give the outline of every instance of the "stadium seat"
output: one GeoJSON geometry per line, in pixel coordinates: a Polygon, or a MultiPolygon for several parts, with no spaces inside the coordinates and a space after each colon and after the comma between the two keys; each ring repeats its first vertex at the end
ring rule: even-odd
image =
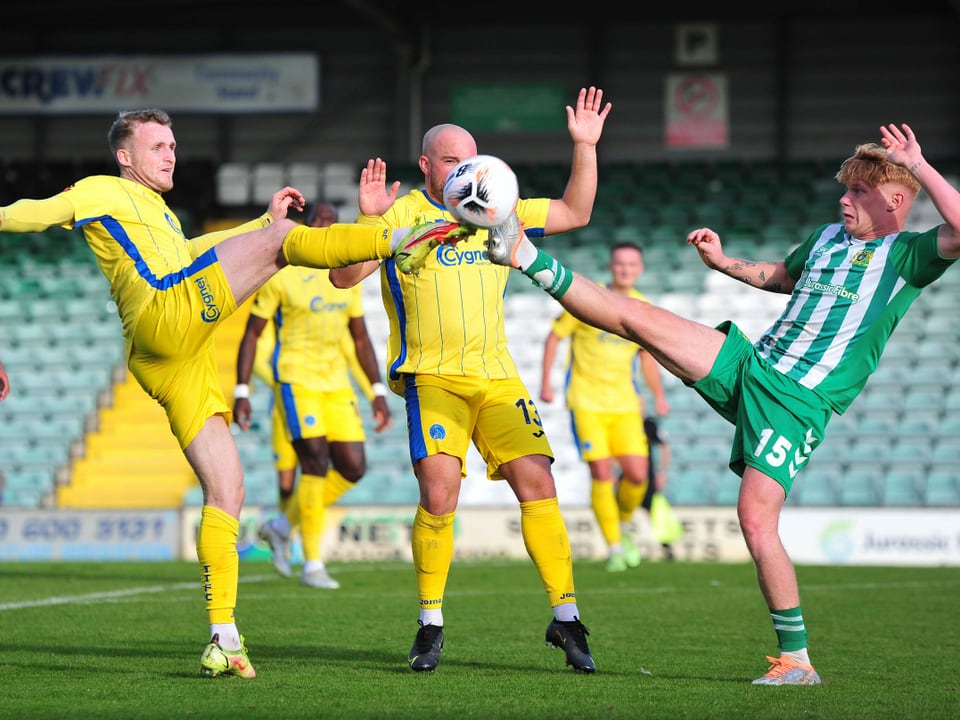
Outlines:
{"type": "Polygon", "coordinates": [[[728,469],[727,471],[715,477],[712,483],[712,496],[713,504],[731,506],[735,506],[738,500],[741,480],[741,478],[728,469]]]}
{"type": "Polygon", "coordinates": [[[712,496],[709,474],[698,470],[685,470],[673,474],[667,487],[666,495],[671,504],[678,505],[709,505],[712,501],[712,496]]]}
{"type": "Polygon", "coordinates": [[[839,486],[843,483],[841,470],[835,467],[827,468],[819,465],[817,469],[809,467],[802,472],[791,494],[797,504],[804,506],[832,506],[840,504],[839,486]]]}
{"type": "Polygon", "coordinates": [[[269,205],[273,195],[287,184],[286,168],[282,163],[265,162],[253,164],[251,178],[251,198],[254,204],[269,205]]]}
{"type": "Polygon", "coordinates": [[[322,176],[320,168],[315,162],[291,162],[287,169],[287,180],[290,185],[301,191],[309,203],[317,202],[323,197],[322,176]]]}
{"type": "Polygon", "coordinates": [[[960,466],[946,466],[942,467],[935,467],[927,474],[924,496],[925,504],[931,506],[960,506],[960,466]]]}
{"type": "Polygon", "coordinates": [[[216,174],[216,199],[219,204],[227,207],[244,206],[251,203],[251,171],[248,163],[239,163],[225,162],[220,165],[216,174]]]}
{"type": "Polygon", "coordinates": [[[923,504],[924,480],[924,473],[922,467],[891,469],[886,474],[884,478],[882,497],[883,506],[919,506],[923,504]]]}
{"type": "Polygon", "coordinates": [[[870,468],[857,468],[849,470],[844,474],[840,487],[840,503],[845,506],[855,506],[870,507],[879,505],[881,497],[880,491],[881,487],[883,470],[880,464],[870,468]]]}

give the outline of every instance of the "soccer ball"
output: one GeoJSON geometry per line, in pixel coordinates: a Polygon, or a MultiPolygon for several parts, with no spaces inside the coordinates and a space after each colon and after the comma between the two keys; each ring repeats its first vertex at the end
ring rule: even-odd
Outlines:
{"type": "Polygon", "coordinates": [[[518,180],[508,164],[499,158],[489,155],[477,155],[461,161],[449,173],[444,185],[443,198],[445,207],[459,223],[484,228],[490,228],[502,224],[516,208],[519,197],[518,180]]]}

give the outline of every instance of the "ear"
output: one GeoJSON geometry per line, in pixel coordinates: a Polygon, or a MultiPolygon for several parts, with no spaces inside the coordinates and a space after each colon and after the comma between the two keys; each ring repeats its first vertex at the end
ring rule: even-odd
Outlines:
{"type": "Polygon", "coordinates": [[[889,211],[895,212],[903,207],[906,197],[903,191],[899,190],[894,190],[887,199],[887,206],[889,211]]]}
{"type": "Polygon", "coordinates": [[[117,163],[122,167],[130,167],[131,163],[129,152],[124,148],[119,148],[116,153],[117,163]]]}
{"type": "Polygon", "coordinates": [[[419,159],[418,164],[420,170],[425,176],[429,165],[429,160],[426,155],[421,155],[419,159]]]}

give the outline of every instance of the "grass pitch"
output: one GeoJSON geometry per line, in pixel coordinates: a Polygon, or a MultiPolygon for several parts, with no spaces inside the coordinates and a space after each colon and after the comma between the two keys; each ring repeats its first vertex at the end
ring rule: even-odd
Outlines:
{"type": "Polygon", "coordinates": [[[544,646],[544,632],[552,613],[531,562],[454,562],[444,604],[446,645],[436,673],[410,672],[405,660],[418,626],[413,569],[406,563],[363,563],[329,566],[343,586],[335,591],[310,589],[276,575],[267,563],[243,563],[237,619],[259,677],[254,680],[200,678],[198,660],[208,632],[195,563],[5,563],[0,566],[0,718],[164,719],[169,718],[403,718],[508,719],[687,718],[954,719],[960,717],[957,671],[960,647],[956,616],[960,586],[959,568],[798,567],[812,659],[825,684],[817,687],[757,687],[749,682],[767,670],[765,655],[777,655],[775,635],[750,564],[646,563],[626,573],[608,574],[600,562],[579,562],[576,567],[578,600],[599,672],[580,675],[565,667],[563,652],[544,646]]]}

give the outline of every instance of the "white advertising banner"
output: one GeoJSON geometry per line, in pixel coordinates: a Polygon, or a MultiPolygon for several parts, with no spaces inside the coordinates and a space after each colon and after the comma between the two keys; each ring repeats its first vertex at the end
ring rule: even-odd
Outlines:
{"type": "Polygon", "coordinates": [[[180,558],[181,532],[180,511],[172,510],[75,511],[69,510],[17,510],[4,508],[0,513],[0,561],[29,561],[175,560],[180,558]]]}
{"type": "Polygon", "coordinates": [[[782,512],[780,526],[783,543],[795,563],[825,565],[942,566],[960,566],[960,508],[930,509],[874,509],[852,508],[847,509],[825,508],[821,509],[787,508],[782,512]]]}
{"type": "MultiPolygon", "coordinates": [[[[327,510],[322,548],[325,561],[336,562],[412,560],[410,537],[415,508],[386,506],[335,506],[327,510]]],[[[744,562],[750,559],[741,535],[734,507],[697,508],[680,507],[674,510],[685,531],[684,536],[672,545],[677,560],[731,562],[744,562]]],[[[455,559],[470,560],[503,558],[520,559],[527,557],[521,533],[519,507],[507,508],[460,508],[455,519],[455,559]]],[[[580,560],[604,560],[607,555],[607,549],[590,508],[563,509],[574,558],[580,560]]],[[[267,562],[270,557],[269,548],[257,538],[257,529],[262,522],[277,514],[274,508],[246,507],[241,514],[238,549],[242,561],[267,562]]],[[[633,526],[634,537],[644,557],[651,560],[660,559],[663,551],[653,537],[645,511],[639,510],[633,526]]],[[[186,559],[196,558],[195,538],[200,516],[200,508],[184,508],[181,556],[186,559]]],[[[291,561],[296,564],[302,563],[302,548],[296,538],[291,545],[291,561]]]]}
{"type": "Polygon", "coordinates": [[[156,107],[172,112],[190,112],[220,114],[242,113],[313,112],[319,108],[319,57],[312,53],[245,53],[234,54],[111,56],[49,56],[0,58],[0,114],[64,114],[113,113],[120,110],[156,107]]]}

